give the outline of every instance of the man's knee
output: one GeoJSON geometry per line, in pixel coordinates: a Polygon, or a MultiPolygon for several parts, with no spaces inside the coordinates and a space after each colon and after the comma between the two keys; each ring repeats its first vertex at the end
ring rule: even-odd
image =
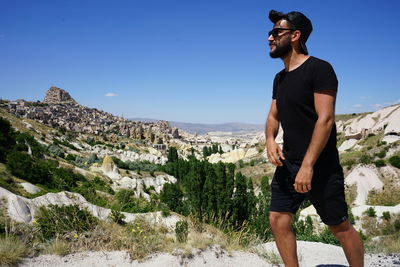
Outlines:
{"type": "Polygon", "coordinates": [[[270,212],[269,218],[272,231],[276,232],[277,231],[286,231],[291,229],[291,225],[293,214],[292,214],[288,212],[270,212]]]}
{"type": "Polygon", "coordinates": [[[339,239],[345,237],[349,234],[356,230],[354,228],[348,220],[347,220],[337,225],[333,226],[329,226],[330,229],[335,236],[339,239]]]}

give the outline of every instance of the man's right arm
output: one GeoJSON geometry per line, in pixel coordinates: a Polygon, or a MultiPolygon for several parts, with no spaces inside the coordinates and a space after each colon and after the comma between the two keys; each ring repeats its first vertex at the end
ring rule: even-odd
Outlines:
{"type": "Polygon", "coordinates": [[[265,131],[266,143],[267,155],[269,160],[273,165],[277,166],[281,166],[283,165],[280,159],[279,158],[285,159],[282,151],[279,146],[276,142],[275,139],[278,133],[279,127],[279,120],[278,113],[276,105],[276,99],[273,99],[271,105],[269,113],[266,122],[265,131]]]}

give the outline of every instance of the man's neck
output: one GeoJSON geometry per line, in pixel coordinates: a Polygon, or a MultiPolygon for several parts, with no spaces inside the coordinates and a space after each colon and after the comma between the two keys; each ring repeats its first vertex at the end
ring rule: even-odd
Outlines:
{"type": "Polygon", "coordinates": [[[308,55],[300,54],[295,51],[291,51],[283,58],[282,59],[284,63],[286,72],[292,71],[293,70],[297,68],[306,61],[309,57],[308,55]]]}

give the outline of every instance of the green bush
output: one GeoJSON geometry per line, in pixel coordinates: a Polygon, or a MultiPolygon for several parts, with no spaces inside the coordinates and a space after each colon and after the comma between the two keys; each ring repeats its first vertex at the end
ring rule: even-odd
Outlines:
{"type": "Polygon", "coordinates": [[[15,145],[15,133],[9,121],[1,117],[0,118],[0,162],[5,162],[8,151],[15,145]]]}
{"type": "Polygon", "coordinates": [[[389,163],[393,166],[397,168],[400,168],[400,156],[391,156],[393,157],[389,158],[389,163]]]}
{"type": "Polygon", "coordinates": [[[155,203],[146,201],[142,198],[138,198],[134,197],[134,191],[127,189],[122,189],[116,193],[115,196],[116,200],[118,201],[117,205],[112,206],[114,207],[114,208],[125,212],[136,213],[140,213],[151,212],[157,210],[157,206],[155,203]]]}
{"type": "Polygon", "coordinates": [[[52,145],[48,146],[47,150],[52,154],[59,157],[64,158],[65,156],[64,150],[58,146],[56,145],[52,145]]]}
{"type": "Polygon", "coordinates": [[[68,161],[75,161],[77,156],[73,154],[69,154],[64,158],[68,161]]]}
{"type": "Polygon", "coordinates": [[[63,190],[69,190],[72,188],[77,186],[77,182],[80,181],[85,181],[86,179],[83,175],[76,173],[74,173],[72,169],[62,168],[56,168],[53,172],[53,176],[52,187],[56,189],[63,190]]]}
{"type": "Polygon", "coordinates": [[[39,208],[36,222],[39,227],[43,237],[46,240],[59,236],[73,232],[79,233],[91,230],[98,224],[98,219],[92,215],[88,210],[82,209],[77,205],[63,206],[51,205],[47,207],[43,207],[43,206],[39,208]]]}
{"type": "Polygon", "coordinates": [[[386,164],[384,160],[377,160],[374,162],[375,166],[379,168],[380,167],[386,166],[386,164]]]}
{"type": "Polygon", "coordinates": [[[176,236],[177,241],[181,243],[185,243],[187,241],[188,233],[188,222],[186,221],[178,221],[176,224],[175,230],[176,236]]]}
{"type": "Polygon", "coordinates": [[[348,167],[346,168],[351,169],[353,166],[354,164],[355,166],[356,162],[354,159],[350,159],[344,162],[343,163],[342,165],[348,167]]]}
{"type": "Polygon", "coordinates": [[[367,209],[366,212],[367,216],[372,217],[376,217],[376,212],[374,208],[372,207],[371,207],[367,209]]]}
{"type": "Polygon", "coordinates": [[[111,210],[111,212],[109,216],[110,219],[116,223],[121,225],[125,225],[127,223],[123,220],[127,217],[124,214],[117,210],[113,210],[115,209],[111,210]]]}
{"type": "Polygon", "coordinates": [[[384,149],[382,150],[378,153],[377,154],[378,157],[382,159],[386,156],[386,150],[384,149]]]}
{"type": "Polygon", "coordinates": [[[390,212],[387,211],[382,213],[382,218],[385,220],[389,221],[391,218],[390,212]]]}
{"type": "Polygon", "coordinates": [[[394,222],[394,227],[396,231],[400,231],[400,219],[396,219],[394,222]]]}
{"type": "Polygon", "coordinates": [[[29,170],[31,170],[33,166],[34,163],[32,157],[26,153],[18,151],[13,151],[7,155],[7,166],[13,175],[23,179],[29,180],[30,178],[29,170]]]}
{"type": "Polygon", "coordinates": [[[372,160],[370,156],[368,154],[364,154],[360,157],[359,161],[360,163],[365,164],[371,164],[372,160]]]}

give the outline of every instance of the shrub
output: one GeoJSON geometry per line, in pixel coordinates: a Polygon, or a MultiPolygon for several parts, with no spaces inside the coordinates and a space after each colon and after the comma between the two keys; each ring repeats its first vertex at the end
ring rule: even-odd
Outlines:
{"type": "Polygon", "coordinates": [[[56,239],[45,248],[44,253],[47,254],[53,254],[61,256],[67,255],[70,252],[68,243],[67,243],[64,241],[58,240],[56,239]]]}
{"type": "Polygon", "coordinates": [[[185,243],[187,241],[188,233],[188,225],[187,221],[178,221],[176,224],[175,230],[176,236],[176,240],[181,243],[185,243]]]}
{"type": "Polygon", "coordinates": [[[377,154],[378,157],[382,159],[386,156],[386,150],[384,149],[382,150],[378,153],[377,154]]]}
{"type": "Polygon", "coordinates": [[[85,209],[81,209],[78,205],[63,206],[53,205],[49,205],[47,208],[43,206],[39,208],[39,209],[36,221],[41,231],[42,235],[44,239],[50,239],[60,235],[69,234],[67,233],[74,232],[79,233],[91,230],[98,224],[98,219],[85,209]]]}
{"type": "Polygon", "coordinates": [[[169,214],[171,214],[169,209],[167,209],[169,208],[163,205],[161,208],[161,214],[163,217],[167,217],[171,215],[169,214]]]}
{"type": "Polygon", "coordinates": [[[343,166],[345,166],[349,169],[351,169],[354,164],[356,164],[356,161],[354,159],[350,159],[348,160],[344,162],[343,161],[343,166]]]}
{"type": "Polygon", "coordinates": [[[162,232],[143,218],[139,217],[135,221],[134,223],[130,223],[125,229],[127,230],[128,234],[129,241],[128,245],[130,248],[129,253],[132,259],[141,259],[150,254],[162,250],[164,238],[162,232]],[[134,246],[131,245],[134,244],[134,246]]]}
{"type": "Polygon", "coordinates": [[[385,220],[389,221],[391,218],[390,212],[387,211],[382,213],[382,218],[385,220]]]}
{"type": "Polygon", "coordinates": [[[20,178],[24,179],[29,180],[29,170],[32,169],[33,164],[34,164],[33,160],[30,155],[26,153],[18,151],[14,151],[10,153],[9,153],[7,157],[7,166],[10,170],[12,174],[20,178]]]}
{"type": "Polygon", "coordinates": [[[73,154],[69,154],[64,158],[68,161],[75,161],[77,156],[73,154]]]}
{"type": "Polygon", "coordinates": [[[363,154],[360,158],[359,161],[360,163],[365,164],[370,164],[372,161],[371,157],[367,154],[363,154]]]}
{"type": "Polygon", "coordinates": [[[18,239],[18,238],[10,236],[4,238],[0,238],[0,266],[12,266],[16,265],[20,262],[22,257],[25,253],[27,249],[26,248],[25,244],[18,239]]]}
{"type": "Polygon", "coordinates": [[[400,231],[400,219],[396,219],[394,222],[394,227],[396,231],[400,231]]]}
{"type": "Polygon", "coordinates": [[[54,170],[53,175],[53,182],[52,186],[57,189],[62,190],[69,190],[73,187],[76,187],[78,181],[84,181],[86,180],[84,176],[80,174],[74,173],[72,169],[62,168],[58,168],[54,170]]]}
{"type": "Polygon", "coordinates": [[[9,121],[0,117],[0,160],[1,162],[5,162],[8,151],[15,145],[15,137],[14,139],[15,134],[13,129],[9,121]]]}
{"type": "Polygon", "coordinates": [[[63,149],[56,145],[50,145],[47,149],[49,150],[47,151],[54,155],[59,157],[64,158],[65,156],[64,150],[63,149]]]}
{"type": "Polygon", "coordinates": [[[380,167],[386,166],[386,165],[385,161],[381,159],[382,160],[377,160],[374,162],[375,166],[379,168],[380,167]]]}
{"type": "Polygon", "coordinates": [[[376,212],[374,208],[372,207],[371,207],[367,209],[366,212],[367,216],[372,217],[376,217],[376,212]]]}
{"type": "Polygon", "coordinates": [[[393,166],[397,168],[400,168],[400,156],[391,156],[393,157],[389,158],[389,163],[393,166]]]}
{"type": "Polygon", "coordinates": [[[127,217],[124,214],[117,210],[111,210],[111,212],[109,216],[110,219],[116,223],[121,225],[125,225],[127,223],[123,220],[127,217]]]}

